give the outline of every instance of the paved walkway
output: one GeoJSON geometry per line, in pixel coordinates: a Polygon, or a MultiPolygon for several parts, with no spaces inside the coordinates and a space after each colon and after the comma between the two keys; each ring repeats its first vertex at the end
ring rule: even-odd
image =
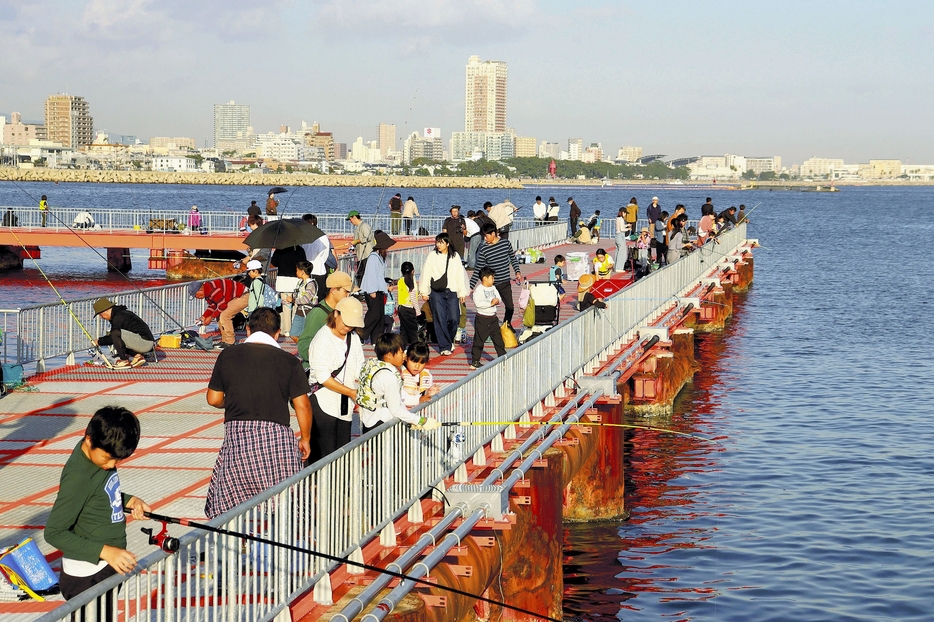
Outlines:
{"type": "MultiPolygon", "coordinates": [[[[75,366],[57,369],[30,379],[28,388],[15,391],[0,402],[0,549],[32,536],[57,571],[60,553],[45,542],[41,533],[57,492],[61,468],[79,441],[93,413],[104,405],[119,404],[130,409],[140,417],[143,435],[137,452],[119,466],[122,489],[147,501],[158,513],[203,520],[203,507],[210,476],[223,436],[223,412],[206,405],[205,392],[217,353],[192,350],[158,350],[160,362],[135,369],[108,370],[101,367],[75,366]]],[[[439,385],[451,384],[471,372],[468,353],[459,345],[451,356],[440,358],[435,353],[429,367],[439,385]]],[[[61,599],[57,596],[46,603],[0,603],[0,614],[5,622],[34,619],[37,612],[53,608],[61,599]]],[[[544,264],[522,265],[524,275],[531,280],[546,280],[555,254],[586,250],[592,254],[596,247],[564,246],[547,250],[544,264]]],[[[129,549],[140,558],[154,551],[135,522],[128,525],[129,549]]],[[[561,306],[561,319],[566,319],[576,312],[568,303],[577,296],[569,295],[561,306]]],[[[473,305],[468,300],[468,335],[472,335],[473,305]]],[[[491,343],[486,344],[484,358],[489,361],[496,356],[491,343]]],[[[521,312],[517,309],[513,324],[521,326],[521,312]]],[[[295,352],[295,346],[288,341],[283,348],[295,352]]],[[[514,295],[518,301],[519,286],[513,283],[514,295]]],[[[575,294],[574,282],[566,288],[570,294],[575,294]]],[[[174,526],[172,535],[180,535],[181,528],[174,526]]],[[[372,347],[366,346],[367,355],[372,355],[372,347]]]]}

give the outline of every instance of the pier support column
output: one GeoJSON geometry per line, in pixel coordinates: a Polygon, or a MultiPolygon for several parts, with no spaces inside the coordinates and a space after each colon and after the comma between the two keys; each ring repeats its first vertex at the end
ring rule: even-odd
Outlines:
{"type": "MultiPolygon", "coordinates": [[[[563,542],[562,516],[564,452],[552,448],[545,452],[543,459],[526,474],[530,487],[517,489],[517,494],[529,497],[520,504],[514,499],[510,504],[517,517],[516,523],[510,531],[501,533],[505,536],[504,565],[500,581],[493,581],[490,589],[491,597],[531,611],[555,618],[562,619],[563,579],[562,548],[563,542]]],[[[500,613],[494,605],[491,618],[506,621],[539,620],[504,608],[500,613]]]]}
{"type": "Polygon", "coordinates": [[[670,347],[656,352],[642,363],[641,367],[630,381],[631,388],[626,408],[632,412],[643,414],[667,414],[671,412],[675,398],[697,369],[694,354],[694,330],[690,328],[679,328],[672,331],[670,347]]]}
{"type": "MultiPolygon", "coordinates": [[[[565,504],[563,514],[565,520],[576,521],[607,520],[625,515],[624,492],[624,467],[623,463],[625,428],[605,426],[575,427],[564,439],[578,439],[578,445],[585,457],[584,462],[568,483],[565,490],[565,504]]],[[[625,423],[625,409],[622,395],[614,398],[601,399],[596,406],[600,423],[625,423]]],[[[568,449],[575,449],[572,444],[568,449]]]]}
{"type": "Polygon", "coordinates": [[[713,289],[702,302],[699,316],[694,327],[699,332],[719,332],[723,331],[726,321],[732,314],[732,300],[733,284],[728,281],[713,289]]]}
{"type": "Polygon", "coordinates": [[[132,268],[131,259],[129,249],[125,248],[107,248],[107,253],[108,271],[115,271],[123,273],[129,272],[132,268]]]}
{"type": "Polygon", "coordinates": [[[754,267],[754,258],[752,254],[747,252],[742,255],[742,260],[734,265],[737,275],[734,281],[734,292],[746,292],[753,281],[754,267]]]}

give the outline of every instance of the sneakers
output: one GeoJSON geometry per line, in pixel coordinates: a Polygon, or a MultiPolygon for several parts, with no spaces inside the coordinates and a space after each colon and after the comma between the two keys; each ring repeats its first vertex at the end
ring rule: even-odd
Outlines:
{"type": "Polygon", "coordinates": [[[130,362],[130,366],[135,368],[140,367],[146,364],[146,358],[141,354],[136,354],[130,362]]]}
{"type": "Polygon", "coordinates": [[[222,350],[229,347],[230,347],[236,344],[232,344],[224,342],[219,342],[215,344],[214,348],[222,350]]]}
{"type": "Polygon", "coordinates": [[[480,368],[483,364],[481,361],[474,361],[470,363],[469,367],[471,370],[475,370],[480,368]]]}
{"type": "Polygon", "coordinates": [[[454,342],[455,343],[459,344],[460,343],[464,340],[465,335],[465,331],[464,329],[458,328],[455,335],[454,342]]]}
{"type": "Polygon", "coordinates": [[[440,356],[448,356],[452,354],[452,351],[450,350],[443,350],[440,352],[440,356]]]}
{"type": "Polygon", "coordinates": [[[130,363],[128,361],[121,359],[116,359],[113,364],[113,369],[127,369],[131,367],[130,363]]]}

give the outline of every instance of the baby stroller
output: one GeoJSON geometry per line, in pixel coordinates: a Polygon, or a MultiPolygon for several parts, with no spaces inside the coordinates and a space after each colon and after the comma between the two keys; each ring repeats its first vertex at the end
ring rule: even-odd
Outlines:
{"type": "Polygon", "coordinates": [[[529,284],[530,298],[522,323],[527,327],[518,338],[520,345],[538,336],[559,323],[560,316],[559,307],[559,295],[555,284],[547,282],[534,282],[529,284]]]}

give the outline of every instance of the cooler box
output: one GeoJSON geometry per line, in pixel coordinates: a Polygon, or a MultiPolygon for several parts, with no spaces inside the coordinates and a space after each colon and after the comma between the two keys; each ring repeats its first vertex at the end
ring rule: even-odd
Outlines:
{"type": "Polygon", "coordinates": [[[159,339],[159,347],[166,349],[176,349],[180,347],[181,342],[181,338],[182,338],[180,334],[162,334],[159,339]]]}
{"type": "Polygon", "coordinates": [[[619,276],[609,279],[597,281],[592,288],[591,291],[596,298],[602,299],[613,295],[631,284],[634,280],[631,274],[624,276],[619,276]]]}
{"type": "Polygon", "coordinates": [[[591,266],[588,252],[570,252],[565,255],[566,259],[566,279],[576,281],[582,276],[591,272],[591,266]]]}

